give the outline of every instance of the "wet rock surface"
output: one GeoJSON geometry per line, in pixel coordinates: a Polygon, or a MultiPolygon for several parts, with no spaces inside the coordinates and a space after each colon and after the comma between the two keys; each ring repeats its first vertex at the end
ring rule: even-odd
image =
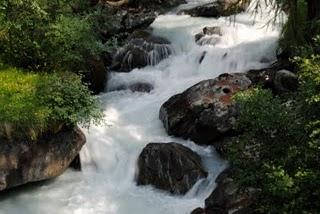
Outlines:
{"type": "Polygon", "coordinates": [[[258,191],[252,188],[248,188],[244,190],[238,188],[232,176],[232,169],[228,168],[219,175],[216,180],[217,186],[210,195],[205,201],[205,208],[197,208],[192,211],[191,214],[227,214],[231,213],[242,214],[249,214],[254,213],[254,210],[249,207],[254,203],[258,191]]]}
{"type": "Polygon", "coordinates": [[[215,3],[209,3],[199,6],[190,9],[186,9],[179,12],[179,14],[185,14],[189,15],[193,17],[215,17],[213,18],[220,17],[221,15],[222,8],[219,3],[213,2],[215,3]]]}
{"type": "Polygon", "coordinates": [[[181,4],[183,4],[187,2],[184,0],[133,0],[129,5],[134,7],[138,7],[143,8],[147,7],[147,6],[153,9],[161,12],[165,11],[169,8],[175,7],[181,4]]]}
{"type": "Polygon", "coordinates": [[[199,33],[195,35],[195,42],[199,45],[204,45],[208,44],[209,45],[213,45],[217,44],[220,40],[222,35],[222,32],[221,28],[217,26],[212,26],[214,27],[207,27],[203,28],[202,32],[199,33]]]}
{"type": "MultiPolygon", "coordinates": [[[[91,6],[99,8],[97,13],[92,17],[94,25],[94,29],[98,34],[100,38],[103,42],[111,42],[112,44],[116,44],[113,39],[117,40],[119,45],[127,44],[125,48],[130,51],[134,59],[132,67],[142,67],[156,62],[168,54],[160,51],[162,50],[168,50],[164,47],[153,47],[154,52],[150,53],[150,48],[146,48],[142,43],[146,41],[137,41],[127,40],[134,31],[147,29],[153,22],[159,14],[164,13],[176,6],[177,6],[186,2],[183,0],[137,0],[131,1],[122,0],[118,1],[91,1],[91,6]],[[146,54],[149,54],[148,58],[146,59],[146,54]],[[134,47],[139,46],[141,49],[134,47]]],[[[107,78],[107,74],[112,64],[112,60],[100,60],[99,58],[106,59],[111,55],[114,56],[117,51],[117,47],[111,47],[108,51],[100,56],[94,56],[87,61],[88,69],[84,72],[85,74],[84,81],[88,83],[91,90],[96,94],[103,92],[106,86],[107,78]]],[[[123,65],[122,71],[129,71],[128,65],[123,65]]],[[[148,45],[159,44],[156,42],[151,42],[147,40],[148,45]]],[[[123,56],[119,58],[123,58],[128,59],[129,54],[127,57],[123,56]]]]}
{"type": "Polygon", "coordinates": [[[249,188],[244,190],[240,190],[235,183],[234,179],[232,177],[232,169],[227,169],[220,174],[216,180],[217,187],[205,201],[204,213],[208,214],[215,213],[227,214],[232,212],[233,213],[245,213],[249,214],[254,212],[250,209],[250,205],[252,205],[255,199],[256,190],[249,188]]]}
{"type": "Polygon", "coordinates": [[[183,0],[153,0],[149,1],[145,0],[136,0],[132,1],[121,1],[124,3],[119,6],[115,4],[110,4],[101,2],[96,5],[100,7],[101,13],[95,17],[97,31],[106,39],[115,35],[121,34],[125,34],[130,35],[133,31],[146,29],[153,22],[159,13],[160,14],[166,12],[171,8],[180,5],[186,2],[183,0]]]}
{"type": "Polygon", "coordinates": [[[138,185],[152,185],[157,188],[168,191],[173,194],[184,194],[191,189],[196,182],[200,179],[207,177],[207,173],[204,169],[202,165],[200,156],[188,148],[180,144],[174,143],[149,143],[143,150],[138,159],[138,174],[136,179],[138,185]]]}
{"type": "Polygon", "coordinates": [[[274,89],[275,89],[277,93],[281,94],[282,93],[290,92],[291,91],[295,91],[298,87],[298,76],[290,71],[286,70],[280,70],[276,72],[274,78],[274,89]]]}
{"type": "Polygon", "coordinates": [[[298,79],[296,74],[291,71],[291,70],[295,70],[294,69],[291,63],[287,61],[279,60],[271,65],[270,67],[263,69],[254,70],[250,70],[246,72],[246,76],[251,80],[254,85],[260,85],[265,88],[271,89],[275,94],[281,94],[297,90],[298,86],[298,79]]]}
{"type": "Polygon", "coordinates": [[[127,90],[131,90],[133,92],[140,92],[147,93],[151,92],[154,88],[152,84],[151,83],[143,82],[138,82],[128,85],[121,85],[110,89],[109,91],[114,91],[127,90]]]}
{"type": "Polygon", "coordinates": [[[171,42],[164,38],[152,35],[152,31],[137,31],[129,38],[128,42],[125,46],[118,50],[113,60],[113,64],[111,68],[112,70],[120,72],[128,72],[135,68],[140,68],[144,67],[148,65],[156,65],[162,60],[166,58],[173,53],[173,49],[171,46],[171,42]]]}
{"type": "Polygon", "coordinates": [[[238,109],[236,104],[232,101],[232,97],[236,92],[247,89],[251,85],[251,81],[243,74],[223,74],[216,78],[203,81],[191,87],[182,93],[172,97],[161,106],[159,117],[163,124],[168,134],[193,140],[196,144],[211,144],[216,140],[230,133],[238,115],[238,109]]]}
{"type": "Polygon", "coordinates": [[[193,17],[210,17],[217,18],[223,16],[228,16],[236,14],[245,11],[248,7],[250,3],[250,0],[240,0],[242,1],[236,0],[218,0],[218,1],[197,6],[193,8],[180,11],[180,14],[187,14],[193,17]]]}
{"type": "Polygon", "coordinates": [[[69,166],[79,153],[86,140],[84,135],[80,129],[76,128],[72,130],[63,130],[54,135],[44,137],[36,142],[10,142],[2,141],[0,145],[0,191],[2,190],[32,182],[50,179],[61,175],[69,166]]]}
{"type": "Polygon", "coordinates": [[[108,70],[103,59],[102,58],[97,56],[98,57],[91,57],[91,58],[87,60],[88,68],[89,66],[89,71],[85,74],[83,79],[85,82],[89,82],[89,89],[95,93],[93,94],[97,94],[104,91],[106,87],[107,80],[108,74],[108,70]]]}

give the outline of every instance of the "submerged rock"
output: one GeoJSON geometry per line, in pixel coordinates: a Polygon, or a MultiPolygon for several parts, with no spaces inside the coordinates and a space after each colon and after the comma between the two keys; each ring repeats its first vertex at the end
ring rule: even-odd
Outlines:
{"type": "Polygon", "coordinates": [[[151,32],[145,31],[138,31],[133,34],[129,39],[128,43],[122,48],[117,52],[113,60],[112,70],[122,72],[128,72],[135,68],[140,68],[144,67],[148,65],[156,65],[162,60],[166,58],[173,53],[173,49],[170,42],[166,39],[156,36],[152,35],[151,32]]]}
{"type": "Polygon", "coordinates": [[[129,89],[133,92],[144,92],[148,93],[152,91],[153,89],[153,85],[149,83],[144,83],[140,82],[142,83],[136,83],[129,85],[128,89],[129,89]]]}
{"type": "Polygon", "coordinates": [[[216,18],[222,16],[228,16],[236,14],[245,11],[248,7],[251,1],[252,0],[240,0],[242,1],[236,0],[219,0],[214,2],[201,5],[190,9],[183,10],[178,14],[187,14],[194,17],[212,17],[216,18]]]}
{"type": "Polygon", "coordinates": [[[0,191],[2,190],[32,182],[44,180],[56,177],[62,174],[69,166],[71,162],[75,159],[86,140],[84,135],[79,128],[61,131],[54,135],[45,137],[34,143],[24,142],[8,142],[4,141],[0,143],[0,191]]]}
{"type": "Polygon", "coordinates": [[[141,92],[148,93],[152,91],[154,87],[153,86],[152,84],[145,82],[138,82],[128,85],[121,85],[114,88],[112,88],[108,91],[114,91],[127,90],[131,90],[133,92],[141,92]]]}
{"type": "Polygon", "coordinates": [[[237,105],[232,100],[232,96],[238,91],[247,89],[251,85],[251,81],[243,74],[223,74],[214,79],[205,80],[191,87],[182,93],[172,97],[161,106],[159,117],[163,123],[166,130],[169,135],[173,135],[178,137],[189,138],[198,144],[212,144],[214,140],[216,140],[230,132],[236,120],[238,113],[237,105]]]}
{"type": "Polygon", "coordinates": [[[137,185],[152,185],[160,189],[168,191],[173,194],[184,194],[192,188],[193,186],[199,179],[207,177],[207,173],[202,166],[201,159],[199,155],[198,155],[190,149],[177,143],[149,143],[143,150],[138,159],[138,166],[137,185]]]}

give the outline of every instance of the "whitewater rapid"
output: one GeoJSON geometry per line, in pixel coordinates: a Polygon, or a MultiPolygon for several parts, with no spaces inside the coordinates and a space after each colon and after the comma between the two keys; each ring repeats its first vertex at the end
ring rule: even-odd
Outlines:
{"type": "MultiPolygon", "coordinates": [[[[205,79],[213,78],[223,73],[239,72],[266,67],[276,59],[277,42],[281,26],[264,27],[272,16],[266,8],[258,14],[254,19],[250,10],[235,17],[214,19],[210,18],[194,18],[187,15],[177,15],[173,12],[158,17],[152,25],[154,34],[166,38],[172,42],[175,53],[157,65],[134,70],[129,73],[111,73],[108,88],[140,82],[151,83],[155,88],[149,93],[132,92],[128,90],[105,93],[100,95],[105,115],[105,123],[86,130],[87,142],[81,153],[83,172],[77,172],[69,170],[55,180],[18,189],[6,195],[0,196],[0,214],[139,214],[188,214],[195,208],[204,205],[204,199],[211,193],[215,186],[214,179],[226,166],[226,162],[220,159],[211,147],[196,146],[193,142],[168,136],[165,131],[158,117],[160,106],[170,97],[205,79]],[[204,164],[209,173],[209,177],[197,183],[191,191],[184,196],[172,196],[148,186],[136,186],[134,181],[137,157],[148,142],[175,142],[183,144],[200,154],[204,164]],[[199,46],[195,44],[194,35],[200,32],[204,26],[221,26],[223,35],[220,41],[214,46],[207,45],[199,46]],[[199,59],[204,51],[208,52],[200,65],[199,59]]],[[[176,9],[187,8],[210,1],[206,0],[189,0],[188,4],[182,5],[176,9]]]]}

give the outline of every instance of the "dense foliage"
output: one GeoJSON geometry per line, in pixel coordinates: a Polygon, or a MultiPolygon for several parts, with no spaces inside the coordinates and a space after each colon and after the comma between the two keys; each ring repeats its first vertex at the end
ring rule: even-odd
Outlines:
{"type": "Polygon", "coordinates": [[[93,122],[99,122],[102,116],[97,101],[90,93],[86,86],[82,84],[79,77],[71,73],[56,74],[36,73],[24,72],[18,69],[2,66],[0,70],[0,117],[1,135],[10,138],[24,138],[26,137],[34,139],[39,135],[48,131],[53,131],[60,126],[64,124],[69,126],[73,126],[79,123],[86,126],[93,122]]]}
{"type": "Polygon", "coordinates": [[[239,104],[241,111],[237,128],[242,133],[230,148],[229,153],[233,167],[235,170],[235,177],[238,184],[242,187],[252,187],[258,190],[259,194],[255,206],[256,210],[261,213],[317,213],[320,209],[320,192],[319,188],[320,164],[319,156],[320,152],[320,55],[311,55],[296,59],[299,66],[300,89],[294,94],[281,97],[275,97],[270,90],[258,89],[254,89],[238,94],[235,98],[239,104]]]}
{"type": "Polygon", "coordinates": [[[105,47],[97,37],[93,30],[89,14],[84,11],[75,13],[74,11],[76,6],[79,8],[84,3],[79,0],[75,1],[70,1],[60,0],[56,1],[42,0],[8,0],[0,2],[0,56],[3,62],[7,64],[32,70],[44,70],[48,71],[55,70],[66,70],[77,71],[85,68],[86,61],[90,56],[94,56],[104,51],[105,47]]]}
{"type": "Polygon", "coordinates": [[[35,138],[43,133],[53,132],[63,125],[73,126],[79,124],[86,126],[93,122],[99,121],[101,114],[97,101],[91,94],[86,85],[82,83],[80,77],[74,74],[89,70],[88,60],[98,56],[107,49],[94,32],[89,5],[89,1],[81,0],[57,0],[53,1],[47,0],[7,0],[0,2],[0,61],[8,66],[1,65],[0,72],[0,135],[9,138],[35,138]]]}

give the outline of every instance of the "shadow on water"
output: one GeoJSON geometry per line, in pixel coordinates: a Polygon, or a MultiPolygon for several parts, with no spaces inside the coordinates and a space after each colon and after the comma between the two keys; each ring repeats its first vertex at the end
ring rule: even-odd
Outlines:
{"type": "Polygon", "coordinates": [[[55,182],[56,178],[54,178],[47,180],[43,181],[39,181],[25,184],[21,186],[12,187],[12,188],[4,190],[0,192],[0,202],[4,201],[10,198],[12,198],[18,195],[24,193],[22,194],[30,193],[36,190],[38,190],[55,182]]]}

